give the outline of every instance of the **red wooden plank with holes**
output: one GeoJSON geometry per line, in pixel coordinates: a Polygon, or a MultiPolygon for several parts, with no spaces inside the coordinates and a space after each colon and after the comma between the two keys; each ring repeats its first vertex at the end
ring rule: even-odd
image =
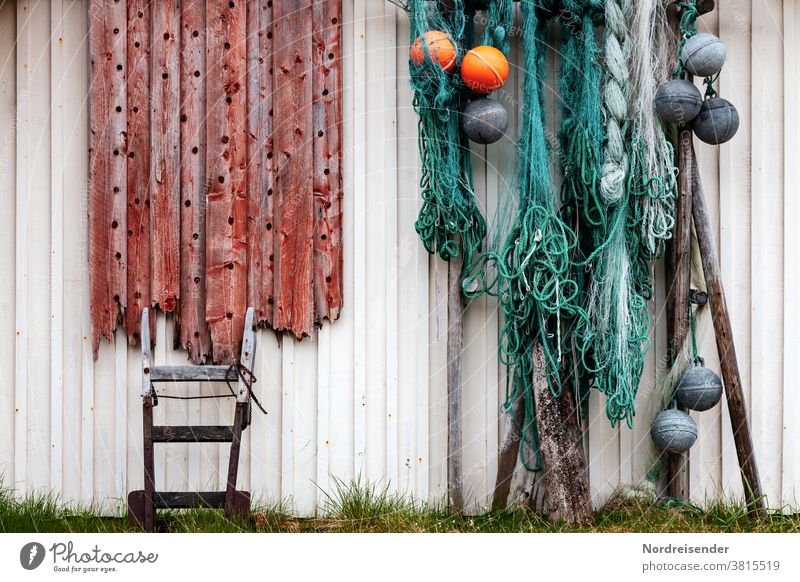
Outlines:
{"type": "Polygon", "coordinates": [[[273,3],[274,69],[274,109],[276,122],[274,130],[274,153],[276,160],[274,230],[277,262],[275,270],[276,299],[274,329],[290,331],[298,338],[311,333],[314,319],[313,294],[313,168],[312,75],[312,0],[287,0],[273,3]]]}
{"type": "Polygon", "coordinates": [[[126,253],[125,231],[125,89],[124,85],[125,63],[124,11],[120,19],[119,7],[97,0],[93,0],[90,6],[91,103],[90,114],[89,222],[90,307],[93,332],[93,350],[96,358],[101,336],[111,341],[126,295],[125,257],[126,253]],[[120,20],[124,23],[114,34],[120,20]]]}
{"type": "Polygon", "coordinates": [[[247,216],[246,175],[247,151],[246,134],[246,70],[246,6],[244,1],[226,3],[207,0],[207,177],[209,185],[206,220],[207,233],[206,246],[207,285],[206,292],[206,318],[210,326],[213,346],[213,360],[218,363],[228,363],[237,355],[242,336],[247,298],[247,216]]]}
{"type": "Polygon", "coordinates": [[[171,312],[176,309],[180,291],[180,227],[179,150],[180,143],[179,114],[180,89],[179,84],[180,12],[178,0],[164,0],[151,4],[153,12],[151,96],[152,114],[151,122],[152,136],[151,161],[152,289],[152,299],[165,312],[171,312]]]}
{"type": "Polygon", "coordinates": [[[181,345],[187,349],[190,359],[196,363],[204,363],[211,352],[211,337],[206,323],[205,304],[206,285],[205,278],[205,158],[206,146],[205,121],[206,41],[205,0],[183,0],[181,16],[181,46],[180,69],[181,104],[181,195],[183,202],[181,206],[181,272],[179,334],[181,345]]]}
{"type": "MultiPolygon", "coordinates": [[[[127,284],[128,294],[125,318],[125,328],[130,344],[134,346],[138,342],[142,310],[151,305],[150,272],[150,196],[149,190],[150,172],[150,36],[151,17],[149,0],[128,0],[127,51],[127,134],[128,138],[127,157],[127,284]]],[[[151,319],[151,337],[155,337],[154,325],[156,317],[151,319]]]]}
{"type": "Polygon", "coordinates": [[[342,211],[341,147],[342,143],[342,106],[340,89],[342,70],[341,47],[341,28],[342,6],[340,0],[324,0],[313,5],[313,58],[314,182],[314,270],[315,322],[321,325],[322,319],[337,320],[341,309],[343,298],[342,282],[343,262],[341,233],[342,211]]]}
{"type": "Polygon", "coordinates": [[[248,115],[248,165],[247,178],[248,212],[248,305],[254,307],[257,323],[272,323],[273,270],[272,213],[272,90],[271,73],[272,65],[272,0],[247,0],[247,25],[248,81],[247,85],[248,115]]]}

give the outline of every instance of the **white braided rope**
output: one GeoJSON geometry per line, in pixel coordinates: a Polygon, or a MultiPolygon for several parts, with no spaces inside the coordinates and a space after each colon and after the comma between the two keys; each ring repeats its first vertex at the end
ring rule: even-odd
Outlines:
{"type": "Polygon", "coordinates": [[[605,57],[603,103],[606,120],[607,141],[603,152],[604,158],[601,173],[601,193],[606,203],[613,204],[622,199],[625,193],[629,162],[627,152],[628,89],[629,76],[628,59],[629,40],[626,17],[629,13],[632,0],[605,0],[606,27],[604,35],[605,57]]]}

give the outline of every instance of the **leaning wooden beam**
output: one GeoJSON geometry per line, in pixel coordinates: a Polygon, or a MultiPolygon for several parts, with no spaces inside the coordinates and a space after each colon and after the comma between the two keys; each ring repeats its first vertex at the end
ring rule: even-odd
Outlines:
{"type": "Polygon", "coordinates": [[[522,437],[520,429],[524,422],[524,400],[520,395],[514,403],[511,411],[505,415],[504,437],[498,455],[498,469],[492,502],[492,510],[504,510],[507,506],[512,480],[517,463],[522,437]]]}
{"type": "Polygon", "coordinates": [[[693,160],[693,219],[700,252],[714,327],[722,374],[737,454],[745,490],[748,495],[748,503],[753,513],[763,517],[766,511],[765,499],[763,495],[753,447],[752,437],[747,419],[747,412],[738,365],[729,313],[722,283],[721,272],[716,250],[716,245],[696,161],[693,160]]]}
{"type": "Polygon", "coordinates": [[[580,425],[572,392],[565,382],[563,393],[557,397],[553,395],[546,377],[547,365],[542,344],[537,341],[533,353],[534,379],[534,395],[540,443],[539,447],[546,494],[545,511],[549,520],[554,523],[562,521],[571,525],[583,525],[593,523],[593,515],[580,425]]]}
{"type": "Polygon", "coordinates": [[[448,263],[448,315],[447,360],[448,424],[447,468],[448,500],[451,510],[457,514],[462,514],[464,509],[463,488],[462,455],[462,397],[461,368],[463,341],[463,314],[464,306],[461,288],[462,266],[462,255],[452,257],[448,263]]]}

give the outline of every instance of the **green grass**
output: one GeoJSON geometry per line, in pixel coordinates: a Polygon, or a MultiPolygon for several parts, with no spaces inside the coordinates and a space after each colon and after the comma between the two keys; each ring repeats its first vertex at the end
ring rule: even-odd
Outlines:
{"type": "MultiPolygon", "coordinates": [[[[166,522],[168,531],[177,532],[454,532],[481,533],[556,532],[777,532],[800,533],[800,515],[785,515],[774,513],[762,520],[751,520],[743,506],[712,504],[703,509],[690,504],[671,506],[667,504],[654,505],[617,496],[595,514],[595,526],[588,528],[573,528],[550,523],[531,511],[493,512],[477,516],[457,517],[441,507],[419,505],[406,498],[396,496],[379,487],[335,482],[334,490],[325,500],[318,517],[303,519],[293,518],[280,506],[255,508],[247,522],[228,521],[219,510],[196,510],[159,512],[159,519],[166,522]]],[[[92,507],[77,509],[61,506],[53,496],[32,496],[17,498],[7,489],[0,488],[0,532],[127,532],[139,531],[124,518],[99,517],[92,507]]]]}

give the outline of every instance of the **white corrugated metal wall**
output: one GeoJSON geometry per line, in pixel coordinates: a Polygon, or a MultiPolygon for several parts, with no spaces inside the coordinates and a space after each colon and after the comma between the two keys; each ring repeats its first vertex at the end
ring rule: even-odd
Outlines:
{"type": "MultiPolygon", "coordinates": [[[[256,414],[241,464],[243,485],[265,501],[287,500],[299,514],[309,514],[323,504],[336,479],[378,483],[424,500],[441,500],[446,488],[446,265],[424,254],[412,225],[418,208],[416,124],[407,77],[408,24],[395,7],[382,0],[344,0],[345,109],[345,305],[341,319],[310,341],[298,342],[266,332],[260,334],[257,393],[270,412],[266,418],[256,414]]],[[[138,352],[128,350],[123,334],[102,346],[99,361],[93,363],[89,330],[86,255],[87,107],[87,0],[0,0],[0,255],[0,473],[6,486],[60,492],[64,500],[100,504],[108,511],[120,510],[127,491],[142,486],[138,352]]],[[[743,121],[736,139],[720,148],[700,147],[702,175],[713,219],[719,220],[719,247],[763,483],[772,506],[797,505],[800,482],[800,398],[797,394],[792,355],[800,348],[800,233],[792,221],[800,209],[783,185],[800,184],[797,111],[800,8],[794,0],[719,0],[719,10],[704,18],[702,26],[722,35],[730,56],[721,78],[721,92],[738,106],[743,121]]],[[[465,321],[464,464],[468,499],[474,511],[486,506],[494,483],[504,383],[496,351],[499,316],[495,300],[482,298],[471,305],[465,321]]],[[[658,325],[640,393],[636,428],[610,429],[597,394],[592,397],[588,438],[591,489],[596,503],[602,503],[618,485],[640,481],[654,459],[647,428],[666,346],[664,326],[658,325]]],[[[741,495],[742,489],[726,411],[722,407],[696,416],[701,435],[690,456],[691,496],[696,500],[741,495]]],[[[157,486],[172,489],[213,489],[223,484],[226,445],[162,445],[157,451],[157,486]]],[[[475,185],[491,216],[509,170],[510,142],[474,149],[475,185]]],[[[157,407],[157,420],[211,422],[231,414],[227,404],[197,400],[185,406],[171,403],[157,407]]],[[[186,355],[171,349],[172,322],[159,317],[156,361],[178,364],[186,355]]],[[[712,367],[718,365],[712,336],[704,321],[701,350],[712,367]]],[[[512,104],[519,86],[515,71],[505,89],[512,104]]],[[[663,316],[663,281],[660,277],[654,312],[663,316]]],[[[196,394],[197,385],[183,385],[179,390],[196,394]]]]}

